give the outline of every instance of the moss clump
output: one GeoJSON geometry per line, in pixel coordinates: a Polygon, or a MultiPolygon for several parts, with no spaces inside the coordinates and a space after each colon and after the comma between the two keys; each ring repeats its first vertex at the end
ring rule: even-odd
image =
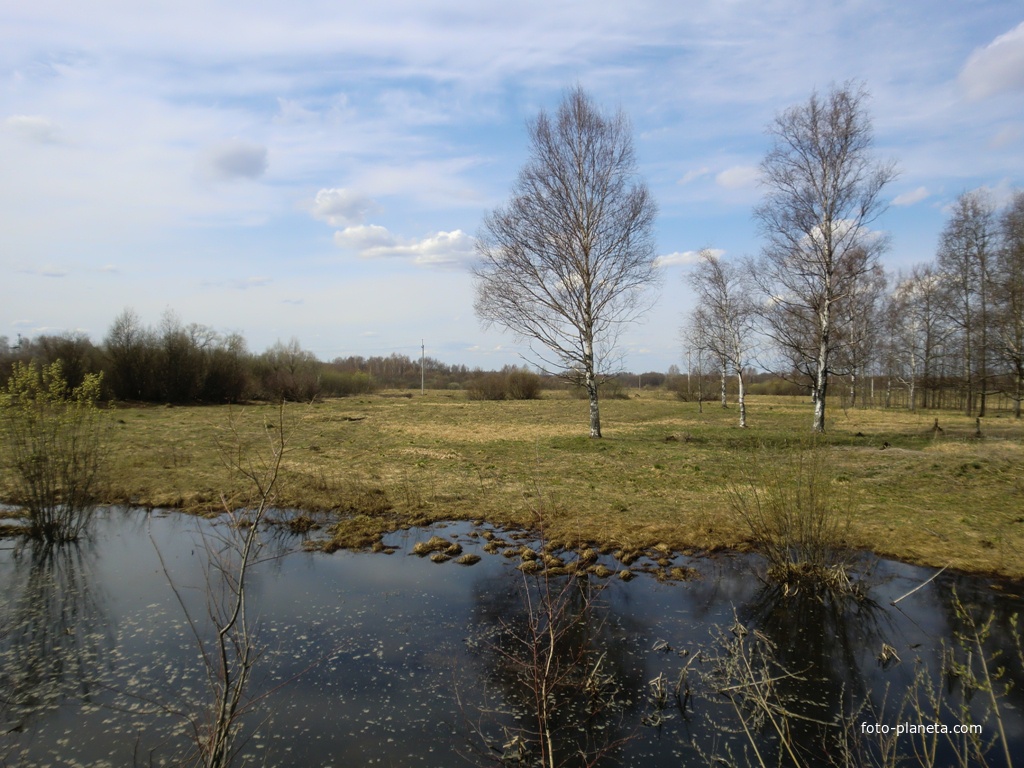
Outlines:
{"type": "Polygon", "coordinates": [[[412,549],[412,554],[423,557],[432,553],[443,552],[449,549],[452,544],[449,540],[443,538],[435,535],[425,542],[417,542],[412,549]]]}

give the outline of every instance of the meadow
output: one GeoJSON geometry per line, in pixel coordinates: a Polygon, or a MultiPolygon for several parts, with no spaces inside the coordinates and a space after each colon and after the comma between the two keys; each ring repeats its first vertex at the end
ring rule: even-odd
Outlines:
{"type": "Polygon", "coordinates": [[[843,534],[849,546],[907,562],[1024,578],[1024,424],[1003,413],[982,420],[980,437],[974,419],[952,412],[831,408],[825,435],[810,439],[811,405],[805,398],[750,397],[748,429],[738,429],[736,408],[681,401],[667,393],[647,390],[602,402],[603,440],[587,437],[587,403],[554,391],[535,401],[473,401],[460,391],[392,392],[304,404],[186,407],[120,406],[112,411],[106,501],[210,513],[244,503],[251,488],[232,465],[257,459],[283,434],[286,450],[275,504],[296,511],[292,525],[317,529],[315,540],[324,548],[373,546],[385,530],[449,519],[484,520],[495,524],[542,529],[545,538],[562,546],[588,545],[627,552],[656,547],[688,552],[753,548],[750,533],[734,506],[735,494],[760,485],[812,449],[822,457],[828,492],[847,525],[843,534]]]}

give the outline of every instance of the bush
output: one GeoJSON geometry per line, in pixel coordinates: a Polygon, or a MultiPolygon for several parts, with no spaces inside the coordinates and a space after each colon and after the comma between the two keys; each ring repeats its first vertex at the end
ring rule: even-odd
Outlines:
{"type": "Polygon", "coordinates": [[[501,372],[480,374],[466,383],[466,388],[469,399],[474,400],[531,400],[540,398],[541,384],[541,377],[525,369],[508,367],[501,372]]]}
{"type": "Polygon", "coordinates": [[[509,371],[506,376],[507,384],[507,398],[515,400],[533,400],[540,398],[541,384],[541,378],[536,374],[524,369],[509,371]]]}
{"type": "Polygon", "coordinates": [[[467,382],[466,388],[469,399],[474,400],[505,400],[508,396],[508,386],[506,376],[500,373],[488,373],[476,377],[467,382]]]}
{"type": "Polygon", "coordinates": [[[778,456],[763,456],[751,463],[752,469],[744,486],[732,488],[733,506],[750,531],[753,540],[768,562],[768,578],[791,593],[805,587],[810,591],[846,593],[854,590],[847,572],[852,559],[844,540],[849,525],[848,498],[838,499],[822,448],[812,447],[801,451],[796,459],[781,463],[778,456]]]}
{"type": "Polygon", "coordinates": [[[68,387],[60,360],[43,367],[16,363],[5,390],[0,393],[0,425],[4,463],[12,472],[18,502],[27,506],[30,535],[50,543],[76,540],[88,523],[95,505],[106,422],[97,405],[101,389],[101,374],[85,374],[79,387],[68,387]]]}

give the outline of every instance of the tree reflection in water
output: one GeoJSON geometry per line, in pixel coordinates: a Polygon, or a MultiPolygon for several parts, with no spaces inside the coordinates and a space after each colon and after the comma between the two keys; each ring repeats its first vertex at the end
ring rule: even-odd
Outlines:
{"type": "MultiPolygon", "coordinates": [[[[1012,764],[1008,756],[1019,746],[1020,735],[1004,730],[1002,721],[1015,722],[1024,697],[1019,689],[1024,666],[1019,617],[1011,614],[1011,602],[994,590],[981,588],[981,580],[951,575],[917,596],[906,612],[891,602],[824,597],[808,594],[789,595],[768,586],[736,610],[735,622],[718,628],[713,644],[701,650],[705,664],[699,683],[706,686],[699,725],[692,729],[712,728],[741,735],[730,742],[709,746],[695,738],[691,741],[705,758],[731,764],[826,766],[921,764],[927,766],[981,764],[995,766],[1012,764]],[[896,726],[943,724],[949,728],[966,723],[983,724],[982,736],[975,738],[895,733],[896,726]],[[888,736],[864,735],[863,723],[887,727],[888,736]],[[961,581],[968,591],[961,601],[956,585],[961,581]],[[936,644],[921,640],[945,638],[936,644]]],[[[870,592],[885,595],[887,590],[877,585],[870,592]]]]}
{"type": "Polygon", "coordinates": [[[485,743],[487,756],[496,761],[538,763],[546,767],[562,765],[597,765],[617,751],[631,736],[625,724],[626,713],[635,703],[635,692],[644,687],[636,663],[630,663],[627,639],[609,604],[600,598],[603,587],[587,576],[551,576],[546,568],[533,576],[508,571],[499,578],[478,583],[474,591],[475,601],[473,647],[480,658],[489,695],[474,703],[479,713],[473,717],[473,728],[485,743]]]}
{"type": "Polygon", "coordinates": [[[29,721],[56,708],[69,699],[88,702],[95,695],[104,664],[113,645],[112,627],[90,578],[96,557],[91,541],[84,540],[56,545],[33,542],[18,546],[13,557],[6,564],[4,602],[0,608],[4,632],[0,639],[0,710],[5,732],[21,731],[29,721]]]}

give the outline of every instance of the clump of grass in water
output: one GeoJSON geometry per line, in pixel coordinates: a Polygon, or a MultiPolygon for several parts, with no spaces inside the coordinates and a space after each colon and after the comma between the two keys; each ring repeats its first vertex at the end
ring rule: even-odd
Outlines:
{"type": "Polygon", "coordinates": [[[841,595],[857,594],[859,585],[849,576],[852,557],[844,539],[851,519],[849,494],[836,488],[822,448],[812,444],[791,458],[780,460],[763,449],[743,485],[731,487],[732,505],[750,532],[752,539],[768,562],[767,578],[789,595],[804,590],[841,595]]]}

